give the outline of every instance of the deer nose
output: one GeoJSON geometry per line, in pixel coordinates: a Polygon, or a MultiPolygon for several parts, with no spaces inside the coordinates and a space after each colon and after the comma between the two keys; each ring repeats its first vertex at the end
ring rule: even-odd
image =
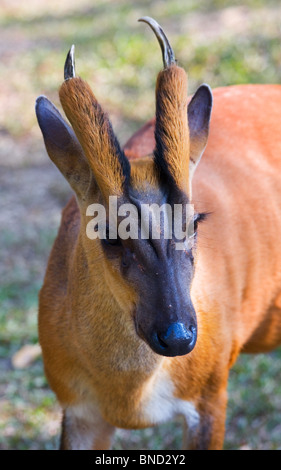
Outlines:
{"type": "Polygon", "coordinates": [[[187,354],[192,351],[196,343],[197,335],[196,327],[192,325],[187,328],[183,323],[179,322],[175,322],[170,324],[166,331],[162,332],[158,332],[154,333],[153,337],[154,349],[156,353],[166,356],[178,356],[187,354]]]}

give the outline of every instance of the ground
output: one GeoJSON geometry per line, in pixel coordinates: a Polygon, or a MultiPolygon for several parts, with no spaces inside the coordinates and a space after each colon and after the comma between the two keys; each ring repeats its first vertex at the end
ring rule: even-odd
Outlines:
{"type": "MultiPolygon", "coordinates": [[[[61,210],[71,193],[69,188],[46,154],[34,111],[35,98],[44,93],[59,107],[57,91],[62,81],[65,56],[73,42],[76,47],[76,65],[78,74],[90,82],[98,98],[110,115],[114,128],[122,143],[139,127],[154,114],[154,90],[156,74],[161,69],[161,56],[157,42],[148,27],[136,20],[142,16],[152,16],[160,22],[169,36],[179,62],[188,71],[190,95],[200,83],[207,82],[213,87],[239,83],[281,83],[281,49],[280,22],[281,6],[279,0],[248,0],[243,2],[216,0],[133,1],[85,0],[38,1],[0,0],[0,227],[0,338],[0,449],[53,449],[57,447],[60,419],[60,410],[45,378],[40,354],[24,363],[27,352],[21,348],[27,345],[29,355],[35,351],[29,347],[37,344],[37,297],[43,278],[49,252],[58,227],[61,210]]],[[[230,373],[229,400],[225,449],[281,449],[281,349],[270,354],[241,357],[230,373]]],[[[180,420],[158,428],[132,432],[119,430],[114,443],[114,449],[179,449],[181,440],[180,420]]]]}

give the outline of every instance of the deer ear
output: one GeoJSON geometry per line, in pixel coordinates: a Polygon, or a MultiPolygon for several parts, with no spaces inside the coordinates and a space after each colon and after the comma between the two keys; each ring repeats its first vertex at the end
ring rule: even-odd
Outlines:
{"type": "Polygon", "coordinates": [[[65,122],[57,108],[44,96],[39,96],[36,101],[35,109],[38,122],[43,135],[44,140],[47,152],[52,161],[56,165],[78,196],[83,198],[88,190],[91,179],[91,172],[87,161],[85,157],[81,146],[72,128],[65,122]]]}
{"type": "Polygon", "coordinates": [[[189,179],[190,189],[194,172],[200,160],[206,146],[208,138],[211,113],[213,99],[211,90],[209,86],[203,83],[198,89],[192,98],[188,106],[188,120],[190,139],[190,150],[189,173],[189,179]]]}

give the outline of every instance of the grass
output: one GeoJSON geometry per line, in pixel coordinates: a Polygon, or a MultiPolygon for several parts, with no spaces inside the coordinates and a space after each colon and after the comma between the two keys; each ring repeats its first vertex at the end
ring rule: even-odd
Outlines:
{"type": "MultiPolygon", "coordinates": [[[[1,193],[0,278],[0,449],[55,449],[58,443],[60,412],[55,399],[46,382],[41,357],[24,369],[15,369],[10,359],[23,345],[37,342],[37,295],[43,279],[46,262],[58,224],[60,211],[68,193],[56,172],[52,172],[42,145],[42,140],[34,114],[34,100],[40,94],[45,94],[59,106],[57,91],[62,80],[65,55],[73,42],[76,46],[76,66],[78,74],[90,82],[97,96],[110,115],[115,129],[122,143],[141,125],[154,114],[154,91],[156,75],[161,67],[161,56],[157,42],[148,27],[136,21],[143,15],[153,16],[162,24],[170,39],[180,64],[188,69],[190,94],[204,81],[213,87],[241,83],[281,83],[280,10],[280,1],[248,0],[243,2],[219,0],[202,1],[158,0],[152,2],[147,0],[133,2],[101,0],[60,1],[22,1],[4,2],[0,15],[0,38],[2,42],[0,68],[0,87],[2,91],[0,113],[0,189],[1,193]]],[[[229,384],[229,400],[225,449],[249,448],[254,449],[281,449],[281,349],[267,355],[241,356],[231,372],[229,384]]],[[[177,421],[158,428],[131,432],[119,429],[114,444],[115,449],[178,449],[181,442],[181,422],[177,421]]]]}

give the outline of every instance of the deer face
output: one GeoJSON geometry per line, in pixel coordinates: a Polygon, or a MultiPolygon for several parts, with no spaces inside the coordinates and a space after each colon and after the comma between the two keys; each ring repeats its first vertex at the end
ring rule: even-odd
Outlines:
{"type": "Polygon", "coordinates": [[[126,198],[120,198],[127,203],[118,204],[119,212],[125,215],[117,217],[120,229],[125,222],[132,236],[127,238],[126,232],[119,230],[117,237],[111,238],[107,229],[107,236],[100,241],[104,255],[109,261],[115,265],[115,270],[131,287],[136,294],[136,300],[132,308],[132,314],[137,334],[158,354],[169,356],[186,354],[192,350],[196,342],[197,332],[196,315],[190,297],[190,287],[194,270],[194,255],[196,235],[196,225],[200,216],[194,214],[185,194],[171,191],[168,186],[163,185],[147,188],[145,194],[140,188],[129,186],[126,198]],[[177,237],[175,231],[175,219],[180,217],[175,208],[183,210],[181,225],[188,228],[182,240],[177,237]]]}
{"type": "Polygon", "coordinates": [[[56,108],[44,97],[38,97],[36,108],[37,115],[48,153],[75,191],[80,204],[83,236],[87,237],[86,223],[87,207],[97,202],[104,207],[102,221],[96,225],[103,235],[92,240],[97,250],[90,250],[90,240],[85,241],[88,258],[99,253],[97,262],[104,264],[106,282],[116,299],[128,312],[129,320],[134,322],[136,332],[158,355],[171,356],[187,354],[194,348],[197,336],[196,314],[190,298],[190,289],[194,271],[194,260],[198,223],[204,215],[194,213],[191,204],[191,179],[205,147],[207,140],[212,101],[211,91],[207,85],[201,85],[188,105],[186,73],[175,62],[172,50],[164,33],[154,20],[145,18],[155,32],[162,48],[165,69],[159,74],[156,89],[156,120],[154,157],[129,162],[120,147],[107,117],[87,84],[75,76],[73,50],[68,55],[65,67],[65,81],[60,90],[61,103],[73,129],[64,121],[56,108]],[[116,227],[112,226],[112,197],[115,204],[113,220],[116,227]]]}

